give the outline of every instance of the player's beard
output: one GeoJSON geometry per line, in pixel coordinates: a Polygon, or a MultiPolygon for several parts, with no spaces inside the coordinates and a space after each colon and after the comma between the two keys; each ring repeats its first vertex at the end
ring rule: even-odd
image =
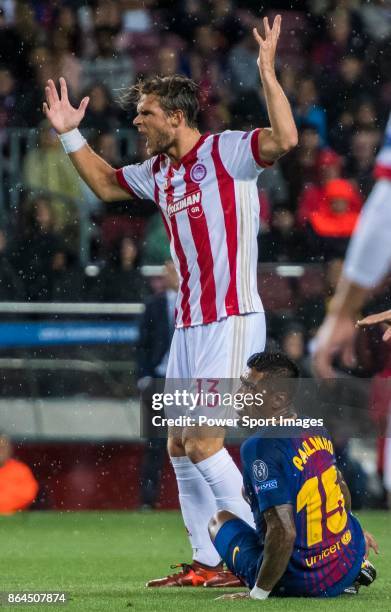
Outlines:
{"type": "Polygon", "coordinates": [[[154,139],[151,143],[149,138],[147,138],[147,151],[148,155],[156,155],[163,154],[167,153],[170,148],[173,144],[174,140],[168,133],[164,132],[159,132],[155,141],[154,139]]]}

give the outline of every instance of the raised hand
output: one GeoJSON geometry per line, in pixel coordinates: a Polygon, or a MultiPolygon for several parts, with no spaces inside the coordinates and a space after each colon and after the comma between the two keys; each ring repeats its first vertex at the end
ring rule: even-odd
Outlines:
{"type": "Polygon", "coordinates": [[[265,38],[262,38],[256,27],[253,30],[253,34],[255,39],[259,45],[259,54],[257,63],[261,73],[261,76],[269,70],[274,71],[275,56],[281,25],[281,16],[277,15],[274,20],[272,28],[270,28],[269,22],[267,17],[263,17],[263,21],[265,33],[265,38]]]}
{"type": "Polygon", "coordinates": [[[67,87],[65,79],[62,76],[59,80],[60,84],[60,97],[59,97],[56,86],[53,80],[48,80],[48,84],[45,89],[46,102],[43,103],[43,111],[53,127],[59,134],[67,132],[78,127],[84,116],[89,101],[89,97],[84,97],[80,103],[79,108],[75,108],[69,103],[67,87]]]}

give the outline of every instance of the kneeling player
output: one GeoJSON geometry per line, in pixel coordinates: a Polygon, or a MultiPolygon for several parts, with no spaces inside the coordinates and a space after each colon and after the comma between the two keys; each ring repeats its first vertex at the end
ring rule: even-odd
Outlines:
{"type": "MultiPolygon", "coordinates": [[[[249,587],[249,592],[224,595],[223,598],[248,597],[254,599],[266,599],[269,595],[323,597],[336,596],[344,592],[356,593],[360,584],[369,585],[376,577],[376,570],[366,559],[370,547],[378,552],[377,542],[369,533],[363,532],[358,521],[351,513],[349,490],[336,466],[332,442],[326,429],[318,428],[316,432],[298,427],[278,429],[277,437],[266,437],[266,431],[259,431],[244,442],[241,448],[245,497],[250,504],[256,525],[254,529],[230,512],[221,510],[210,520],[209,529],[214,545],[229,569],[249,587]]],[[[282,417],[297,418],[293,400],[299,372],[294,363],[281,353],[272,354],[260,353],[252,356],[248,362],[248,371],[241,377],[242,385],[240,392],[253,395],[262,394],[263,404],[254,403],[238,414],[259,418],[282,417]]]]}

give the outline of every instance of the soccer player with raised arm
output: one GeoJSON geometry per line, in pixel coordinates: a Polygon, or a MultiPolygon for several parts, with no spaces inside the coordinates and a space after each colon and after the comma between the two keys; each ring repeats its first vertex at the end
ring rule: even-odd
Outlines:
{"type": "Polygon", "coordinates": [[[220,511],[210,520],[209,531],[217,550],[233,573],[249,588],[248,592],[225,595],[226,599],[242,598],[265,599],[270,596],[327,597],[336,596],[344,592],[356,594],[360,586],[372,584],[376,576],[375,567],[366,559],[370,547],[378,553],[378,547],[373,535],[363,531],[357,519],[351,512],[350,494],[342,475],[336,466],[333,444],[325,427],[305,428],[302,416],[300,424],[294,400],[299,374],[297,366],[283,353],[258,353],[248,359],[248,369],[241,378],[242,385],[238,393],[247,395],[247,406],[237,411],[242,423],[247,419],[275,419],[275,426],[261,428],[241,445],[244,486],[243,494],[251,507],[256,525],[255,529],[229,511],[220,511]],[[294,419],[294,425],[286,426],[279,424],[281,419],[294,419]]]}
{"type": "MultiPolygon", "coordinates": [[[[197,125],[198,100],[196,83],[183,76],[152,77],[138,83],[129,90],[127,98],[137,106],[137,115],[132,123],[146,139],[150,158],[145,162],[114,169],[91,149],[78,130],[88,104],[88,98],[83,99],[78,108],[73,108],[68,99],[66,81],[61,77],[59,94],[53,81],[47,82],[44,112],[55,129],[80,176],[101,199],[108,201],[137,197],[154,200],[160,211],[170,240],[171,252],[179,278],[179,288],[176,306],[176,325],[167,368],[167,379],[199,380],[205,391],[217,392],[219,380],[238,377],[250,354],[264,349],[266,332],[263,306],[257,290],[257,237],[259,225],[259,209],[257,178],[261,171],[296,146],[298,136],[289,103],[275,75],[275,52],[280,33],[281,17],[277,15],[271,28],[265,17],[263,37],[254,27],[254,36],[259,45],[258,65],[271,127],[247,132],[227,130],[219,134],[200,134],[197,125]]],[[[227,508],[251,523],[253,517],[241,496],[242,475],[224,447],[224,431],[217,432],[215,438],[184,429],[180,436],[169,433],[168,450],[177,480],[182,513],[193,551],[193,563],[181,564],[181,572],[148,582],[149,586],[196,586],[206,584],[210,578],[225,585],[233,577],[222,571],[221,560],[208,535],[208,520],[219,508],[227,508]]]]}

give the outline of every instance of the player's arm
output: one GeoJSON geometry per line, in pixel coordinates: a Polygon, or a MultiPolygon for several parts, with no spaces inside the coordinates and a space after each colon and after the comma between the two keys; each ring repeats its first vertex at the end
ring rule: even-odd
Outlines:
{"type": "MultiPolygon", "coordinates": [[[[351,512],[351,496],[350,491],[346,482],[340,470],[337,469],[338,479],[338,484],[340,485],[345,501],[345,507],[348,512],[351,512]]],[[[365,558],[367,558],[371,549],[377,554],[379,553],[379,549],[378,544],[374,536],[369,532],[364,530],[363,532],[365,541],[365,558]]]]}
{"type": "Polygon", "coordinates": [[[355,323],[359,317],[361,309],[366,301],[371,289],[377,285],[386,275],[391,265],[391,207],[385,205],[391,194],[389,181],[377,181],[361,213],[359,222],[349,244],[342,275],[338,283],[335,294],[330,303],[328,313],[313,342],[313,350],[312,361],[315,373],[322,378],[335,377],[335,372],[332,366],[332,362],[335,355],[341,356],[343,363],[348,366],[353,365],[355,330],[355,323]]]}
{"type": "Polygon", "coordinates": [[[117,181],[115,169],[94,152],[85,141],[77,129],[85,113],[89,101],[88,97],[83,98],[78,108],[74,108],[69,102],[66,81],[61,76],[60,81],[60,97],[53,81],[49,80],[45,89],[46,101],[43,105],[44,113],[57,133],[67,140],[67,152],[70,151],[69,156],[78,173],[100,199],[107,201],[130,199],[130,193],[122,188],[117,181]]]}
{"type": "Polygon", "coordinates": [[[348,512],[351,512],[351,496],[350,491],[346,482],[340,470],[338,469],[337,468],[338,479],[338,483],[342,491],[344,497],[345,503],[345,507],[348,512]]]}
{"type": "Polygon", "coordinates": [[[281,505],[272,507],[263,512],[263,516],[266,523],[266,533],[264,545],[263,560],[257,577],[255,586],[250,593],[250,598],[256,598],[258,588],[261,592],[270,592],[280,579],[286,570],[290,558],[292,553],[296,536],[296,532],[291,503],[281,505]]]}
{"type": "Polygon", "coordinates": [[[273,162],[296,146],[298,142],[297,130],[289,102],[275,74],[275,54],[281,26],[281,16],[277,14],[271,29],[267,17],[263,18],[265,37],[261,37],[255,27],[253,31],[254,37],[259,45],[259,55],[257,61],[266,101],[271,128],[260,130],[258,141],[260,158],[267,162],[273,162]]]}

